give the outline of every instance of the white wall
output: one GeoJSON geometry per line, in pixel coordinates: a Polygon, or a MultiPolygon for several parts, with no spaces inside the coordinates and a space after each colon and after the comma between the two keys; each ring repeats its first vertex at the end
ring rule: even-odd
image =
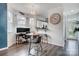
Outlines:
{"type": "Polygon", "coordinates": [[[9,47],[16,43],[15,36],[15,34],[8,32],[8,47],[9,47]]]}
{"type": "Polygon", "coordinates": [[[50,20],[49,21],[48,27],[49,31],[48,32],[49,38],[48,39],[49,43],[60,46],[64,46],[63,31],[63,9],[61,8],[57,8],[53,9],[49,11],[49,16],[48,14],[49,19],[50,19],[50,15],[55,13],[59,13],[61,16],[61,22],[58,24],[54,25],[50,23],[50,20]]]}
{"type": "Polygon", "coordinates": [[[9,47],[16,43],[16,34],[15,31],[16,33],[15,28],[16,30],[15,26],[16,26],[14,21],[16,20],[15,17],[14,12],[8,8],[7,14],[8,12],[7,16],[8,14],[7,19],[7,39],[8,47],[9,47]],[[10,12],[11,15],[9,15],[10,12]],[[10,21],[11,20],[13,21],[10,21]]]}

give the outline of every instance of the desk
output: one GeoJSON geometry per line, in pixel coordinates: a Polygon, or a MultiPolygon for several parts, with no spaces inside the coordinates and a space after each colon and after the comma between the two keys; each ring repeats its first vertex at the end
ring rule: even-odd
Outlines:
{"type": "Polygon", "coordinates": [[[33,36],[37,36],[41,35],[42,37],[42,42],[44,42],[48,44],[48,36],[46,32],[36,32],[35,34],[31,33],[25,34],[31,36],[30,40],[31,39],[33,39],[33,36]],[[44,36],[45,36],[45,37],[44,38],[44,36]]]}
{"type": "Polygon", "coordinates": [[[32,41],[31,38],[32,40],[34,36],[39,36],[39,34],[37,33],[29,33],[25,35],[30,36],[30,43],[32,41]]]}
{"type": "Polygon", "coordinates": [[[48,34],[45,32],[39,31],[38,34],[42,36],[42,42],[44,42],[48,44],[48,34]],[[44,36],[45,36],[45,37],[44,38],[44,36]]]}
{"type": "Polygon", "coordinates": [[[27,33],[29,34],[25,34],[28,35],[32,36],[35,35],[40,35],[37,33],[27,33]]]}
{"type": "Polygon", "coordinates": [[[26,33],[24,32],[20,32],[22,33],[16,33],[16,44],[19,44],[24,42],[22,41],[26,41],[26,33]],[[21,39],[20,40],[20,38],[21,38],[21,39]]]}

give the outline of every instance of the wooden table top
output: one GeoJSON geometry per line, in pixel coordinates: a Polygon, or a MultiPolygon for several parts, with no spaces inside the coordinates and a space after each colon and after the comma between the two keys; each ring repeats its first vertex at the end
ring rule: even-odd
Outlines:
{"type": "Polygon", "coordinates": [[[40,35],[37,33],[27,33],[29,34],[25,34],[28,35],[40,35]]]}

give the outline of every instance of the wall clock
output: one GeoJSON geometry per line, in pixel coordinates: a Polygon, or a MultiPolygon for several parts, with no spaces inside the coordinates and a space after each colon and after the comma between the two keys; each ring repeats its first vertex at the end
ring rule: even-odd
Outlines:
{"type": "Polygon", "coordinates": [[[51,15],[50,18],[50,23],[54,24],[58,24],[59,23],[61,19],[61,15],[59,13],[55,13],[51,15]]]}

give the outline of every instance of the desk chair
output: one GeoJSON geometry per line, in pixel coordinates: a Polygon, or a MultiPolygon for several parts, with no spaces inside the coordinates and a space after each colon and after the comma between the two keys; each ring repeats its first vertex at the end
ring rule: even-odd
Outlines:
{"type": "Polygon", "coordinates": [[[29,44],[29,48],[28,55],[29,55],[36,56],[34,55],[38,56],[40,51],[41,52],[42,52],[42,48],[41,41],[41,36],[33,36],[33,38],[31,38],[29,44]],[[36,54],[31,54],[31,50],[34,48],[36,47],[35,52],[36,50],[36,54]],[[34,45],[33,46],[33,44],[34,44],[34,45]],[[39,49],[40,49],[40,50],[39,51],[39,49]]]}

